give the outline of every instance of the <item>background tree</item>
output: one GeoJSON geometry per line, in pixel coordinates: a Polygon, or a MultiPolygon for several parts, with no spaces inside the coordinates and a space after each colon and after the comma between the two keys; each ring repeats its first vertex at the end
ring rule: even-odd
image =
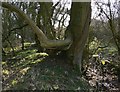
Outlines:
{"type": "Polygon", "coordinates": [[[99,12],[100,10],[99,16],[102,18],[107,18],[107,19],[109,26],[110,31],[111,30],[113,37],[113,39],[115,43],[118,50],[118,54],[120,54],[119,40],[118,36],[117,35],[119,31],[120,30],[116,28],[118,27],[114,25],[117,24],[118,26],[118,21],[116,24],[116,19],[118,19],[118,17],[116,17],[118,13],[118,7],[116,10],[115,8],[117,5],[117,0],[116,3],[115,1],[113,5],[110,1],[111,0],[108,0],[108,3],[96,2],[96,3],[98,7],[99,12]],[[104,7],[107,9],[102,8],[104,7]],[[101,4],[103,5],[100,5],[101,4]]]}

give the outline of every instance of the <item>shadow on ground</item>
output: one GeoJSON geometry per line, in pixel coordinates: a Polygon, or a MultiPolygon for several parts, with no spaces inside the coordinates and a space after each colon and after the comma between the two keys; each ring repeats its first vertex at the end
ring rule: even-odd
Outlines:
{"type": "Polygon", "coordinates": [[[56,56],[54,57],[50,57],[48,54],[44,53],[37,53],[37,50],[35,49],[27,49],[23,51],[17,51],[15,54],[15,56],[11,56],[9,53],[7,56],[3,56],[2,66],[3,70],[2,69],[3,74],[3,78],[2,83],[3,90],[51,90],[55,89],[71,90],[87,90],[87,89],[89,86],[83,78],[80,78],[79,73],[72,68],[69,64],[67,64],[65,59],[64,58],[60,58],[56,56]]]}

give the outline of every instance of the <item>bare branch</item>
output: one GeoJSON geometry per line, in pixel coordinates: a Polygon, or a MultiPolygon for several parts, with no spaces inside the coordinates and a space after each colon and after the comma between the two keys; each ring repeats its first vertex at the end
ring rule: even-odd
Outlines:
{"type": "Polygon", "coordinates": [[[18,8],[14,6],[4,2],[2,2],[2,7],[9,9],[10,11],[14,11],[15,12],[22,18],[24,19],[22,20],[25,20],[31,28],[37,35],[42,47],[47,48],[52,48],[64,46],[68,46],[72,41],[72,39],[70,33],[69,33],[67,38],[64,40],[49,40],[46,36],[42,31],[43,30],[41,30],[37,27],[35,22],[30,19],[25,13],[18,8]]]}

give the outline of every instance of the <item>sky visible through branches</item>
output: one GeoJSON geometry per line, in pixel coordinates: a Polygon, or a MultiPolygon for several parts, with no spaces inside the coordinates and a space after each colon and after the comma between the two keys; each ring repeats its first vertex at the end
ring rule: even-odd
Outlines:
{"type": "MultiPolygon", "coordinates": [[[[95,2],[99,2],[107,4],[108,2],[108,0],[91,0],[92,12],[91,18],[94,19],[100,20],[100,17],[98,16],[100,12],[100,11],[97,10],[97,5],[95,5],[95,2]]],[[[63,6],[65,2],[66,4],[65,7],[68,8],[69,11],[71,7],[71,0],[51,0],[53,1],[53,5],[54,4],[59,1],[60,1],[60,2],[63,6]],[[68,3],[66,3],[66,2],[67,2],[68,3]]],[[[114,6],[115,2],[120,2],[120,0],[110,0],[111,4],[111,8],[116,14],[116,8],[114,6]]],[[[67,27],[69,24],[70,16],[68,16],[67,20],[66,18],[66,23],[65,23],[67,27]]],[[[103,6],[101,7],[106,11],[108,8],[109,7],[103,6]]],[[[115,18],[116,17],[119,15],[115,14],[115,18]]],[[[104,18],[105,22],[107,19],[108,18],[104,18]]],[[[56,27],[58,24],[59,23],[56,23],[56,27]]],[[[60,16],[58,18],[62,16],[60,14],[60,16]]],[[[73,0],[73,1],[74,1],[75,0],[73,0]]],[[[81,1],[83,0],[80,0],[81,1]]],[[[89,1],[90,0],[88,0],[88,1],[89,1]]],[[[109,15],[109,14],[108,13],[108,15],[109,15]]],[[[105,16],[104,15],[104,17],[105,17],[105,16]]],[[[79,0],[78,0],[78,1],[79,1],[79,0]]]]}

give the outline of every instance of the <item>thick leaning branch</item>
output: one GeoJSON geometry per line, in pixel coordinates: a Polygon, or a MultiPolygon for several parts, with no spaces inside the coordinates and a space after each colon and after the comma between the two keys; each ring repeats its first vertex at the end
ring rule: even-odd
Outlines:
{"type": "Polygon", "coordinates": [[[34,22],[22,11],[18,8],[10,4],[3,2],[2,3],[2,7],[9,9],[11,11],[13,11],[17,13],[22,19],[26,21],[26,22],[37,35],[42,47],[47,48],[61,47],[68,46],[72,41],[72,39],[70,35],[68,35],[68,37],[64,40],[52,40],[48,39],[44,33],[43,34],[42,30],[37,27],[35,22],[34,22]]]}

